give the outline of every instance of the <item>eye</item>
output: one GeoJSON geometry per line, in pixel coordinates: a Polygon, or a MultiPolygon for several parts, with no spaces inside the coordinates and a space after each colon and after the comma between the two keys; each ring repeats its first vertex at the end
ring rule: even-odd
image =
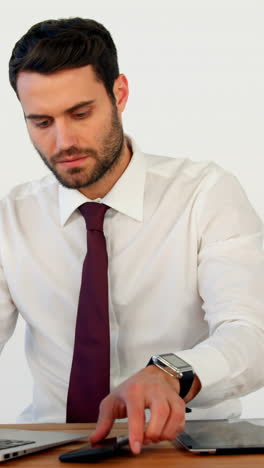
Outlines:
{"type": "Polygon", "coordinates": [[[81,119],[85,118],[89,116],[91,112],[89,109],[88,111],[80,112],[76,112],[73,114],[74,118],[81,119]]]}
{"type": "Polygon", "coordinates": [[[35,126],[39,128],[45,128],[49,126],[50,122],[51,121],[47,119],[42,121],[36,122],[35,121],[35,126]]]}

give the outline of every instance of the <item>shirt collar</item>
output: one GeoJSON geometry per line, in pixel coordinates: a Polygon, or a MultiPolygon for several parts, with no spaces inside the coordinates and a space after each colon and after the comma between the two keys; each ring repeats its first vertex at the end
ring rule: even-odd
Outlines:
{"type": "Polygon", "coordinates": [[[132,156],[128,166],[124,172],[109,192],[101,199],[91,200],[85,196],[76,189],[69,189],[59,184],[59,206],[61,226],[65,225],[68,220],[80,205],[88,201],[101,202],[118,211],[138,221],[143,221],[143,212],[144,194],[146,171],[146,165],[144,155],[138,147],[133,139],[129,137],[132,149],[132,156]]]}

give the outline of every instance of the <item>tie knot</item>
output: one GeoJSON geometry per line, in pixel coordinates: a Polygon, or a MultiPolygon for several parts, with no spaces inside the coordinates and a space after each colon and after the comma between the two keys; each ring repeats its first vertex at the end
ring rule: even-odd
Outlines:
{"type": "Polygon", "coordinates": [[[87,230],[94,230],[103,231],[103,227],[104,217],[106,212],[109,207],[107,205],[95,202],[87,202],[85,203],[79,207],[79,209],[85,220],[86,224],[87,230]]]}

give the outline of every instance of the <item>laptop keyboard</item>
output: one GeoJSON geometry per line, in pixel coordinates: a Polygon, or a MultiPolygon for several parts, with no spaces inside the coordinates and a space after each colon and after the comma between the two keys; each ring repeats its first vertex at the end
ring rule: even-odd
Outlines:
{"type": "Polygon", "coordinates": [[[27,441],[22,440],[18,440],[0,439],[0,450],[6,449],[23,445],[28,444],[35,443],[35,441],[31,441],[25,440],[27,441]]]}

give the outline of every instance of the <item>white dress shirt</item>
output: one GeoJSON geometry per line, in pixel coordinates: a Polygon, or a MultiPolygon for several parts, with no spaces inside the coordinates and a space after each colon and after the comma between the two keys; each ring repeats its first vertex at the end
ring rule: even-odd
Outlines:
{"type": "MultiPolygon", "coordinates": [[[[194,408],[192,417],[224,417],[238,415],[240,410],[236,398],[264,385],[264,372],[261,364],[264,354],[264,259],[262,249],[262,225],[236,179],[213,163],[143,154],[132,140],[133,156],[126,170],[111,190],[101,201],[110,206],[105,217],[104,226],[109,262],[109,311],[111,346],[111,389],[145,366],[153,354],[174,352],[192,365],[202,384],[202,390],[189,405],[194,408]]],[[[88,199],[78,191],[63,188],[51,174],[38,181],[30,182],[16,187],[0,203],[0,343],[2,348],[12,334],[19,312],[26,321],[25,351],[34,381],[32,404],[21,414],[17,422],[65,422],[67,393],[72,360],[76,318],[83,260],[86,254],[86,226],[78,207],[88,199]]]]}

